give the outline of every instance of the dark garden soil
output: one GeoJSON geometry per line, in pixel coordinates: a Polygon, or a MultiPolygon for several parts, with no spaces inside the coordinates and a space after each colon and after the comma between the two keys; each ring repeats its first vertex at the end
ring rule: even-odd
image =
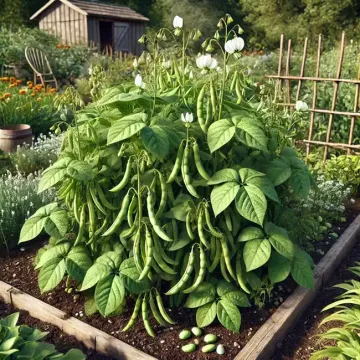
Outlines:
{"type": "MultiPolygon", "coordinates": [[[[20,318],[18,324],[31,326],[30,327],[39,329],[39,330],[48,332],[48,334],[45,338],[41,340],[54,345],[59,352],[65,353],[71,349],[78,349],[82,351],[86,355],[88,360],[111,360],[110,358],[103,356],[97,354],[89,350],[80,343],[73,337],[69,336],[53,325],[42,322],[32,317],[26,312],[20,310],[20,318]]],[[[19,311],[13,309],[10,305],[6,304],[0,302],[0,318],[3,318],[13,313],[19,311]]]]}
{"type": "MultiPolygon", "coordinates": [[[[186,328],[190,328],[196,324],[194,311],[181,308],[177,309],[168,309],[169,313],[177,323],[173,327],[163,328],[150,320],[157,335],[154,339],[148,336],[143,326],[142,321],[138,320],[133,329],[125,333],[120,332],[130,318],[133,308],[133,300],[128,300],[128,310],[119,316],[104,319],[98,314],[88,317],[84,313],[84,297],[74,300],[74,294],[66,294],[64,282],[54,291],[41,295],[37,283],[37,274],[33,266],[33,261],[36,251],[45,243],[41,241],[37,243],[31,243],[18,250],[13,251],[10,256],[0,257],[0,280],[1,280],[64,311],[69,315],[74,316],[96,327],[161,360],[208,359],[220,358],[216,353],[202,354],[201,349],[202,341],[195,352],[186,354],[181,351],[181,346],[191,341],[182,341],[178,339],[179,332],[186,328]]],[[[275,312],[277,308],[292,292],[297,285],[291,280],[289,280],[274,288],[273,297],[261,311],[254,307],[250,309],[241,309],[242,315],[241,333],[237,334],[232,333],[224,328],[219,324],[215,324],[206,328],[206,333],[212,333],[218,335],[220,343],[224,345],[226,352],[221,358],[225,360],[232,360],[264,322],[275,312]]],[[[327,237],[315,244],[317,250],[311,254],[315,262],[318,262],[335,241],[327,237]]],[[[357,213],[347,213],[347,222],[339,224],[331,230],[341,234],[356,217],[357,213]]],[[[306,359],[291,356],[284,359],[306,359]]],[[[357,249],[360,259],[360,245],[357,249]]],[[[330,299],[328,294],[325,301],[330,299]]],[[[297,339],[294,343],[300,343],[297,339]]]]}
{"type": "Polygon", "coordinates": [[[360,262],[360,242],[358,242],[349,255],[332,276],[330,280],[317,296],[313,304],[300,319],[293,330],[288,335],[282,343],[277,346],[276,353],[271,360],[288,360],[292,359],[301,360],[308,360],[313,352],[320,349],[325,345],[334,345],[335,342],[319,340],[318,335],[333,327],[341,327],[341,322],[330,322],[319,327],[322,320],[331,313],[331,311],[321,312],[324,307],[333,301],[336,296],[340,295],[344,291],[334,288],[333,286],[351,279],[357,279],[356,275],[347,270],[350,266],[354,266],[356,262],[360,262]]]}

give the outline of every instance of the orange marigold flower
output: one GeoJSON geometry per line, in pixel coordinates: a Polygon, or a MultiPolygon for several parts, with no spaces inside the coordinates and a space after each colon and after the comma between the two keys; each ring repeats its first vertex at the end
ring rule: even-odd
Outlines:
{"type": "Polygon", "coordinates": [[[10,77],[10,82],[14,83],[15,81],[16,83],[16,78],[14,77],[10,77]]]}
{"type": "Polygon", "coordinates": [[[65,45],[64,48],[67,49],[71,49],[71,46],[69,45],[65,45]]]}
{"type": "Polygon", "coordinates": [[[19,92],[20,95],[25,95],[26,94],[26,90],[25,89],[21,89],[19,92]]]}
{"type": "Polygon", "coordinates": [[[31,81],[27,81],[27,85],[33,85],[33,82],[31,81]]]}
{"type": "Polygon", "coordinates": [[[51,88],[50,91],[51,94],[53,94],[57,91],[56,90],[55,88],[51,88]]]}
{"type": "Polygon", "coordinates": [[[28,87],[29,89],[33,89],[34,85],[33,84],[29,84],[28,87]]]}
{"type": "Polygon", "coordinates": [[[36,92],[34,92],[30,95],[33,97],[37,96],[36,95],[36,92]]]}
{"type": "Polygon", "coordinates": [[[10,98],[12,95],[11,93],[5,93],[3,96],[4,99],[10,98]]]}
{"type": "Polygon", "coordinates": [[[22,84],[22,80],[16,80],[16,82],[18,85],[22,84]]]}
{"type": "Polygon", "coordinates": [[[57,44],[56,46],[58,49],[62,49],[63,47],[63,45],[62,44],[57,44]]]}
{"type": "Polygon", "coordinates": [[[5,82],[9,81],[9,77],[2,77],[0,80],[4,82],[5,82]]]}

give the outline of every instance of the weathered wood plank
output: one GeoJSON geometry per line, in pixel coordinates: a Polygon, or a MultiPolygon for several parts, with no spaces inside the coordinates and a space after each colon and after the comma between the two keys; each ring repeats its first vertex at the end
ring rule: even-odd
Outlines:
{"type": "Polygon", "coordinates": [[[282,341],[316,296],[317,293],[329,278],[337,267],[359,239],[360,231],[360,214],[357,217],[323,258],[316,267],[314,274],[315,280],[314,289],[297,288],[293,294],[289,297],[255,334],[235,358],[235,360],[265,360],[270,359],[276,348],[276,344],[282,341]]]}
{"type": "Polygon", "coordinates": [[[11,292],[12,286],[0,281],[0,300],[8,304],[11,304],[11,292]]]}

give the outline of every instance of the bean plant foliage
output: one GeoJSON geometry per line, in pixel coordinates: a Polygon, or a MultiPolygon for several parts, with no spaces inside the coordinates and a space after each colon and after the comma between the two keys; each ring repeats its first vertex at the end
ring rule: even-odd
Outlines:
{"type": "Polygon", "coordinates": [[[153,39],[144,36],[138,41],[147,43],[151,51],[142,55],[134,64],[136,75],[135,84],[126,84],[106,90],[102,97],[78,113],[74,125],[67,130],[60,158],[43,173],[39,188],[40,193],[55,186],[59,200],[40,209],[25,223],[20,238],[21,243],[33,239],[44,230],[51,236],[50,245],[38,255],[39,285],[42,292],[53,290],[65,276],[76,281],[87,298],[87,311],[98,311],[105,317],[124,311],[128,295],[136,299],[133,315],[124,330],[131,328],[140,313],[149,335],[155,336],[148,320],[150,312],[161,325],[174,323],[165,311],[164,300],[174,308],[183,304],[188,308],[197,309],[196,318],[199,326],[207,326],[216,319],[228,329],[238,333],[241,325],[240,308],[250,306],[249,300],[259,282],[266,278],[275,283],[285,280],[290,274],[300,285],[311,288],[313,284],[311,257],[289,238],[286,229],[277,225],[274,214],[282,209],[282,199],[290,192],[306,198],[311,186],[311,177],[306,166],[293,149],[279,146],[277,133],[263,119],[263,104],[253,101],[254,88],[248,86],[244,75],[236,63],[244,43],[239,36],[243,30],[237,25],[233,26],[231,16],[227,15],[220,20],[214,37],[203,42],[204,54],[194,59],[188,54],[187,47],[190,42],[198,40],[202,33],[197,29],[186,31],[179,22],[174,22],[175,30],[161,29],[153,39]],[[162,50],[162,43],[170,39],[177,43],[172,49],[162,50]],[[216,49],[220,66],[210,53],[216,49]]]}

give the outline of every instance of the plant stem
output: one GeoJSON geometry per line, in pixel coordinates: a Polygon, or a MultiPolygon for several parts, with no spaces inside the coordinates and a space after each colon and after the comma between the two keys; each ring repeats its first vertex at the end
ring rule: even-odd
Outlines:
{"type": "MultiPolygon", "coordinates": [[[[222,111],[223,101],[225,89],[226,77],[227,55],[226,51],[224,51],[223,54],[223,75],[221,84],[220,101],[218,117],[218,120],[221,119],[221,115],[222,111]]],[[[225,24],[225,44],[227,41],[228,37],[228,33],[227,24],[225,24]]]]}

